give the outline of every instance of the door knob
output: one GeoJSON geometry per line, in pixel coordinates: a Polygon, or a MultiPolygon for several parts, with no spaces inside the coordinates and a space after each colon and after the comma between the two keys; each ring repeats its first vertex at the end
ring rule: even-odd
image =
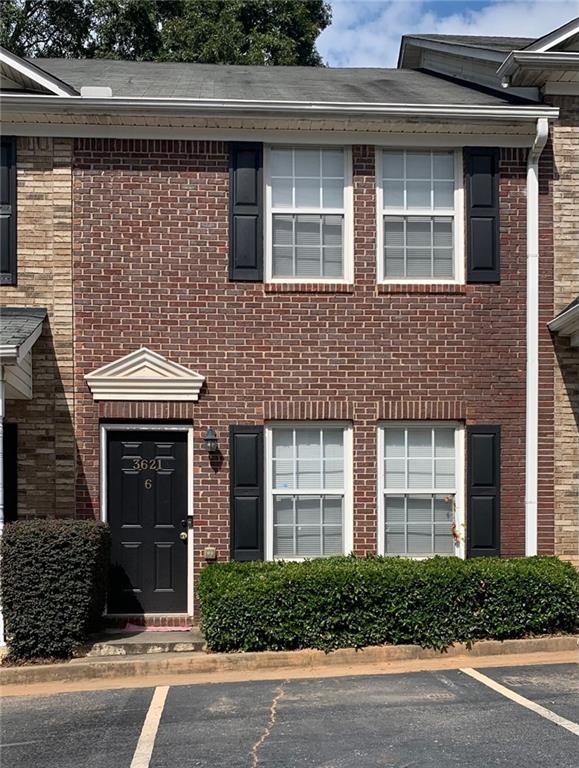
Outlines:
{"type": "Polygon", "coordinates": [[[179,538],[183,541],[186,541],[188,537],[187,533],[186,532],[182,532],[179,534],[179,538]]]}

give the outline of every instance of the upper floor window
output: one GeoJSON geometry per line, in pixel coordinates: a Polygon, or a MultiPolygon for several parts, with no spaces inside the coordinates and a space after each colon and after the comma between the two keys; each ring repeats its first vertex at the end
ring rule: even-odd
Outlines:
{"type": "Polygon", "coordinates": [[[290,559],[336,555],[351,551],[351,509],[350,476],[351,434],[350,427],[325,423],[321,425],[303,422],[295,425],[271,426],[268,431],[267,447],[269,480],[267,527],[269,534],[269,557],[290,559]]]}
{"type": "Polygon", "coordinates": [[[272,147],[266,155],[267,246],[266,279],[277,281],[309,281],[350,282],[352,278],[351,233],[351,152],[346,148],[272,147]]]}
{"type": "Polygon", "coordinates": [[[377,153],[377,166],[379,221],[378,244],[379,280],[399,282],[462,282],[463,276],[460,217],[459,210],[461,203],[460,154],[452,151],[384,150],[377,153]]]}

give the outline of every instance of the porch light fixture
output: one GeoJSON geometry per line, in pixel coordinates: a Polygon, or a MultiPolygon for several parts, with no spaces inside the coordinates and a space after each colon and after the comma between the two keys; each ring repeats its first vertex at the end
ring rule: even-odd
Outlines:
{"type": "Polygon", "coordinates": [[[216,434],[214,430],[210,426],[204,438],[204,442],[208,453],[213,454],[218,451],[218,443],[216,434]]]}

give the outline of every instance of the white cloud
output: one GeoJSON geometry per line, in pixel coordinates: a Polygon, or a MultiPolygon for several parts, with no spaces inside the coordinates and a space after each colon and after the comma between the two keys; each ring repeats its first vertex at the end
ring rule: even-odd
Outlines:
{"type": "Polygon", "coordinates": [[[396,67],[401,35],[423,33],[516,36],[538,38],[579,15],[579,0],[491,0],[483,6],[478,2],[470,3],[466,0],[431,2],[427,0],[331,0],[333,19],[331,26],[323,32],[318,41],[318,49],[326,62],[332,66],[369,67],[396,67]]]}

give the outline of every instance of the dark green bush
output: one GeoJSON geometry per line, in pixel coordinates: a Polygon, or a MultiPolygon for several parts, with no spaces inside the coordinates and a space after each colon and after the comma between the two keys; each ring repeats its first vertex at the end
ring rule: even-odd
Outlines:
{"type": "Polygon", "coordinates": [[[14,659],[63,658],[70,656],[77,645],[98,625],[105,603],[107,577],[109,562],[110,538],[108,528],[104,524],[90,521],[34,520],[11,523],[5,527],[1,543],[1,597],[10,657],[14,659]]]}
{"type": "Polygon", "coordinates": [[[484,558],[468,560],[438,557],[422,561],[375,557],[364,559],[341,557],[300,562],[262,562],[213,564],[202,572],[199,585],[203,628],[209,649],[216,651],[290,650],[304,648],[331,649],[386,644],[414,644],[441,650],[456,642],[472,642],[483,639],[504,639],[552,633],[574,632],[577,627],[579,604],[579,575],[572,566],[550,556],[519,559],[484,558]]]}

